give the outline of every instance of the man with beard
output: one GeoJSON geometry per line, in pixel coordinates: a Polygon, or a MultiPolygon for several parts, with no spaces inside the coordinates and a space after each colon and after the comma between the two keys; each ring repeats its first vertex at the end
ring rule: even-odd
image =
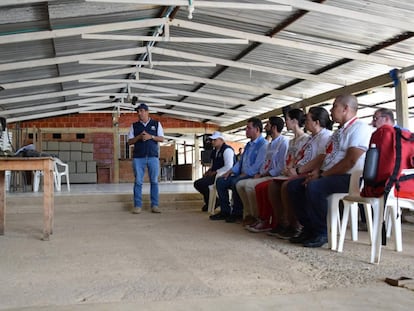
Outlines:
{"type": "MultiPolygon", "coordinates": [[[[244,225],[248,226],[247,228],[258,220],[258,214],[255,187],[256,185],[280,175],[285,165],[285,159],[287,152],[289,141],[287,138],[281,135],[284,125],[284,121],[281,117],[270,117],[265,127],[267,136],[271,138],[271,141],[268,145],[266,153],[266,157],[259,172],[252,178],[243,180],[237,183],[236,188],[239,195],[243,203],[244,225]]],[[[259,232],[271,230],[271,224],[259,222],[254,228],[257,230],[252,232],[259,232]]]]}

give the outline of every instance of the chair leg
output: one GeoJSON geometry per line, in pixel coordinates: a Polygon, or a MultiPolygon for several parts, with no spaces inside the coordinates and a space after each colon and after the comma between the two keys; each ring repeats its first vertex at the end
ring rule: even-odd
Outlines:
{"type": "Polygon", "coordinates": [[[56,191],[59,191],[60,193],[61,189],[61,178],[55,171],[54,173],[54,180],[56,191]]]}
{"type": "Polygon", "coordinates": [[[370,262],[378,264],[380,261],[381,249],[382,245],[382,223],[384,219],[383,199],[379,200],[373,207],[374,214],[373,221],[373,230],[371,250],[371,258],[370,262]]]}
{"type": "Polygon", "coordinates": [[[343,200],[344,209],[343,211],[343,215],[341,223],[340,235],[339,240],[337,251],[340,252],[344,251],[343,250],[344,241],[349,217],[350,210],[352,203],[348,201],[343,200]]]}
{"type": "Polygon", "coordinates": [[[70,192],[70,188],[69,175],[66,175],[66,179],[67,187],[68,192],[70,192]]]}
{"type": "Polygon", "coordinates": [[[395,249],[398,253],[402,251],[402,240],[401,219],[401,212],[398,207],[394,206],[389,206],[392,225],[394,230],[395,242],[395,249]]]}
{"type": "Polygon", "coordinates": [[[40,181],[40,177],[41,173],[40,171],[36,171],[34,172],[33,185],[33,192],[37,192],[39,191],[40,181]]]}
{"type": "Polygon", "coordinates": [[[340,220],[338,204],[330,204],[328,207],[327,223],[328,235],[328,245],[332,251],[337,249],[337,228],[340,227],[340,220]]]}
{"type": "Polygon", "coordinates": [[[364,208],[366,217],[366,221],[368,233],[370,240],[371,246],[373,242],[373,235],[375,231],[373,231],[373,221],[372,212],[372,208],[371,204],[364,204],[364,208]]]}
{"type": "Polygon", "coordinates": [[[210,185],[209,188],[209,196],[208,209],[208,213],[213,214],[214,214],[216,201],[217,197],[217,193],[215,185],[210,185]]]}
{"type": "Polygon", "coordinates": [[[351,220],[352,239],[353,241],[357,241],[358,239],[358,210],[359,212],[358,204],[354,203],[355,204],[352,204],[350,208],[351,220]]]}

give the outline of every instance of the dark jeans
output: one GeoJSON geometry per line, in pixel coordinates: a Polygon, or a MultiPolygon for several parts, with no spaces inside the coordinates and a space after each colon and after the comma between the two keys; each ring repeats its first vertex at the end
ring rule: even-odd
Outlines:
{"type": "Polygon", "coordinates": [[[289,197],[292,201],[295,213],[300,223],[304,226],[304,230],[315,235],[327,235],[327,229],[326,219],[327,215],[327,197],[333,193],[344,193],[348,192],[350,179],[350,174],[345,174],[343,175],[337,175],[329,176],[310,181],[307,185],[303,185],[304,178],[292,180],[288,183],[288,189],[289,197]]]}
{"type": "Polygon", "coordinates": [[[216,183],[216,187],[219,198],[221,213],[228,215],[233,214],[233,215],[242,216],[243,214],[243,207],[242,202],[238,194],[235,186],[237,182],[243,179],[252,178],[249,176],[230,176],[226,178],[222,177],[217,179],[216,183]],[[228,190],[232,190],[233,207],[230,206],[229,198],[229,194],[228,190]]]}
{"type": "Polygon", "coordinates": [[[213,184],[215,181],[215,175],[213,176],[205,176],[199,179],[194,182],[194,188],[202,194],[203,196],[204,201],[205,205],[208,205],[209,199],[209,186],[213,184]]]}

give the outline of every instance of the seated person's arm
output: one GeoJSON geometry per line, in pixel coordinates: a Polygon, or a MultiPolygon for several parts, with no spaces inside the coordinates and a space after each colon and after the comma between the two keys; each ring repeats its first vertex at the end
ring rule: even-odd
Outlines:
{"type": "Polygon", "coordinates": [[[322,173],[322,176],[337,175],[345,174],[350,170],[351,170],[358,160],[365,152],[364,150],[356,147],[351,147],[347,149],[347,151],[345,157],[336,164],[333,167],[326,171],[322,173]]]}
{"type": "Polygon", "coordinates": [[[320,154],[302,166],[297,168],[296,171],[297,174],[302,174],[313,171],[318,170],[319,172],[320,167],[321,167],[326,155],[327,154],[320,154]]]}

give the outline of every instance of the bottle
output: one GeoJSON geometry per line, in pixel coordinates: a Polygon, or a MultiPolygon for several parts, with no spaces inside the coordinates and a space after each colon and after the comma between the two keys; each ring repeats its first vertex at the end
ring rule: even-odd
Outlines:
{"type": "Polygon", "coordinates": [[[376,181],[378,167],[379,159],[379,151],[376,147],[376,144],[372,143],[370,147],[366,153],[365,164],[364,163],[363,176],[364,182],[368,184],[374,184],[376,181]]]}

